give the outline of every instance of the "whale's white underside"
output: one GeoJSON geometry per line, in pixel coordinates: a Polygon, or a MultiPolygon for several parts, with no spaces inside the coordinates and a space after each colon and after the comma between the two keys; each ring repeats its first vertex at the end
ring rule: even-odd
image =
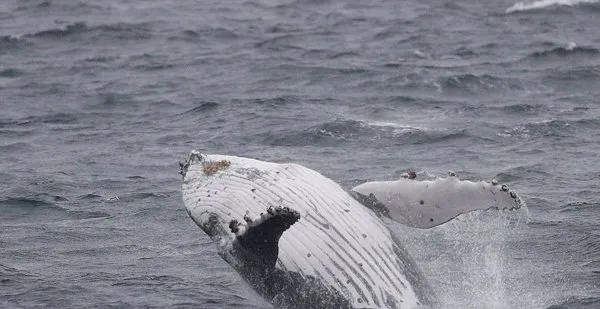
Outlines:
{"type": "MultiPolygon", "coordinates": [[[[197,160],[189,160],[182,187],[184,203],[191,217],[198,223],[206,222],[211,214],[216,214],[225,231],[232,218],[244,223],[244,216],[257,217],[270,206],[289,207],[299,212],[302,218],[282,235],[279,244],[279,255],[276,267],[285,270],[298,272],[306,276],[313,276],[345,295],[355,308],[388,308],[386,302],[391,295],[402,302],[397,304],[401,308],[419,307],[420,303],[413,287],[406,276],[407,272],[419,271],[397,256],[396,250],[401,250],[393,240],[389,230],[375,214],[355,200],[336,183],[312,170],[296,164],[279,164],[232,156],[216,155],[200,155],[197,160]],[[211,175],[205,173],[202,162],[227,160],[230,164],[211,175]]],[[[234,237],[233,232],[223,236],[226,242],[234,237]]]]}
{"type": "Polygon", "coordinates": [[[518,209],[526,205],[517,194],[509,189],[506,185],[500,185],[496,182],[459,180],[455,175],[450,177],[418,181],[405,178],[401,178],[395,181],[382,181],[368,182],[355,187],[351,190],[367,196],[372,195],[388,209],[390,217],[395,221],[408,226],[420,228],[430,228],[444,223],[461,214],[476,210],[497,209],[518,209]]]}

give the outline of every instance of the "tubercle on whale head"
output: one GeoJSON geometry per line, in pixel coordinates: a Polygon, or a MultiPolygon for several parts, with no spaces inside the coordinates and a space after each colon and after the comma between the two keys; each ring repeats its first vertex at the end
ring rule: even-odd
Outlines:
{"type": "Polygon", "coordinates": [[[197,161],[198,162],[202,162],[206,161],[205,156],[205,155],[196,150],[192,150],[188,156],[188,158],[183,162],[179,162],[180,169],[179,174],[181,174],[184,179],[190,165],[197,161]]]}

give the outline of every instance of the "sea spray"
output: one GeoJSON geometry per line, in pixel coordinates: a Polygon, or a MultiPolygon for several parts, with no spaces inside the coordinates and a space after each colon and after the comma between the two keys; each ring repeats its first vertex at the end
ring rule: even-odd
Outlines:
{"type": "Polygon", "coordinates": [[[393,229],[424,272],[437,294],[440,309],[481,309],[546,308],[553,303],[543,288],[534,284],[540,280],[534,270],[538,267],[534,257],[527,256],[527,251],[513,249],[515,244],[528,235],[528,208],[517,211],[500,212],[496,211],[482,211],[465,214],[441,226],[426,230],[420,230],[394,225],[393,229]]]}

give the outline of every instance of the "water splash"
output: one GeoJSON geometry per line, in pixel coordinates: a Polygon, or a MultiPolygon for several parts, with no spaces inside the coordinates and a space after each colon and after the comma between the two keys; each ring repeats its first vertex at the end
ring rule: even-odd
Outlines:
{"type": "MultiPolygon", "coordinates": [[[[449,276],[440,282],[443,286],[443,290],[440,296],[441,301],[445,308],[464,308],[467,303],[473,308],[502,309],[506,308],[509,280],[506,270],[510,268],[510,258],[507,243],[514,233],[518,233],[518,223],[513,222],[502,214],[492,213],[472,213],[462,216],[440,228],[441,236],[444,243],[449,246],[452,264],[458,266],[449,276]]],[[[448,267],[445,261],[438,261],[438,267],[448,267]]]]}
{"type": "Polygon", "coordinates": [[[441,226],[427,230],[416,230],[394,225],[394,230],[424,272],[437,294],[441,309],[482,309],[545,308],[557,302],[556,298],[560,292],[556,287],[540,286],[540,274],[536,273],[540,266],[530,251],[521,245],[522,241],[528,238],[528,212],[526,208],[516,212],[481,211],[465,214],[441,226]]]}
{"type": "Polygon", "coordinates": [[[524,11],[539,9],[557,5],[562,6],[573,6],[581,4],[597,3],[599,0],[538,0],[540,1],[528,2],[518,2],[506,9],[505,13],[510,13],[524,11]]]}

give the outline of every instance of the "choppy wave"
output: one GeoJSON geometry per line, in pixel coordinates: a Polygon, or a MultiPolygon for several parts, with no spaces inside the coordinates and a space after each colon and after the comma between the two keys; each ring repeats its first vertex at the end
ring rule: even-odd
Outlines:
{"type": "Polygon", "coordinates": [[[139,103],[134,97],[128,94],[123,94],[116,92],[99,92],[93,99],[91,103],[88,102],[90,109],[97,110],[103,112],[111,111],[115,110],[126,109],[136,107],[139,103]]]}
{"type": "Polygon", "coordinates": [[[181,114],[199,114],[207,112],[212,111],[219,107],[219,104],[215,102],[205,101],[207,102],[201,102],[191,109],[181,114]]]}
{"type": "Polygon", "coordinates": [[[600,129],[600,120],[591,118],[583,118],[585,119],[569,120],[563,120],[555,119],[528,123],[516,126],[510,129],[505,130],[501,133],[497,134],[500,136],[529,139],[530,138],[556,138],[560,139],[567,138],[581,138],[581,134],[576,134],[583,132],[595,132],[600,129]]]}
{"type": "Polygon", "coordinates": [[[30,197],[11,197],[4,200],[0,200],[0,203],[3,207],[3,213],[7,218],[11,218],[15,221],[30,220],[35,221],[42,217],[48,220],[81,219],[103,218],[111,216],[108,213],[100,211],[92,211],[70,210],[59,204],[69,201],[66,197],[48,194],[37,194],[36,196],[30,197]]]}
{"type": "Polygon", "coordinates": [[[30,116],[22,118],[16,119],[0,119],[0,128],[13,127],[28,126],[32,126],[38,124],[71,124],[75,123],[79,120],[76,115],[67,113],[57,113],[53,114],[36,116],[30,116]]]}
{"type": "Polygon", "coordinates": [[[125,278],[116,283],[111,284],[114,286],[134,286],[139,287],[137,286],[156,285],[175,285],[180,283],[183,279],[173,276],[164,275],[160,276],[148,275],[141,277],[125,278]]]}
{"type": "Polygon", "coordinates": [[[572,202],[565,205],[561,206],[560,212],[579,212],[582,210],[594,210],[598,207],[599,207],[598,203],[588,202],[572,202]]]}
{"type": "Polygon", "coordinates": [[[600,54],[600,50],[592,47],[580,46],[572,43],[566,46],[561,46],[541,51],[537,51],[530,54],[526,58],[534,60],[556,60],[571,57],[592,58],[596,58],[600,54]]]}
{"type": "Polygon", "coordinates": [[[20,76],[24,73],[21,70],[13,68],[5,68],[7,69],[0,70],[0,77],[9,78],[15,78],[20,76]]]}
{"type": "Polygon", "coordinates": [[[57,206],[50,202],[45,201],[41,199],[37,199],[24,197],[13,197],[15,198],[10,198],[0,201],[1,204],[10,207],[14,207],[34,209],[38,209],[46,207],[56,209],[62,209],[61,207],[57,206]]]}
{"type": "Polygon", "coordinates": [[[174,34],[169,35],[166,40],[175,41],[180,41],[192,43],[204,43],[208,41],[206,40],[213,39],[224,41],[232,40],[244,38],[232,30],[220,27],[204,27],[206,28],[194,29],[195,30],[188,29],[182,30],[174,34]]]}
{"type": "Polygon", "coordinates": [[[337,119],[333,121],[324,123],[301,130],[290,130],[286,132],[271,132],[259,135],[265,144],[272,146],[306,146],[310,145],[327,146],[333,146],[350,143],[358,143],[366,147],[391,146],[396,145],[433,143],[443,141],[448,141],[460,138],[464,138],[468,136],[465,130],[454,131],[436,130],[429,130],[424,128],[382,121],[365,121],[345,119],[337,119]]]}
{"type": "Polygon", "coordinates": [[[32,275],[18,269],[0,264],[0,275],[4,276],[9,275],[29,276],[32,275]]]}
{"type": "Polygon", "coordinates": [[[510,13],[524,11],[539,9],[554,6],[573,6],[581,4],[585,4],[596,3],[599,1],[597,0],[538,0],[540,1],[528,2],[518,2],[506,9],[505,13],[510,13]]]}
{"type": "Polygon", "coordinates": [[[533,105],[524,103],[525,104],[516,104],[504,106],[494,107],[489,108],[495,110],[499,110],[507,114],[518,115],[536,115],[542,112],[548,112],[548,107],[542,104],[537,104],[533,105]]]}
{"type": "Polygon", "coordinates": [[[574,66],[570,67],[562,68],[558,69],[554,69],[548,72],[545,78],[547,80],[551,80],[555,81],[563,86],[566,85],[565,82],[570,82],[574,84],[571,86],[581,86],[585,87],[590,86],[594,86],[596,82],[600,79],[600,66],[574,66]]]}
{"type": "Polygon", "coordinates": [[[103,24],[90,26],[83,22],[69,24],[63,28],[45,30],[30,34],[25,35],[24,37],[42,39],[53,39],[57,40],[70,39],[88,39],[92,40],[103,39],[130,40],[138,40],[149,39],[152,37],[150,24],[140,23],[135,24],[129,23],[103,24]]]}
{"type": "Polygon", "coordinates": [[[440,78],[438,81],[444,91],[458,91],[463,93],[480,94],[481,92],[485,92],[503,90],[522,90],[526,88],[524,82],[517,79],[500,77],[489,74],[476,75],[469,73],[467,74],[461,74],[440,78]]]}
{"type": "Polygon", "coordinates": [[[0,55],[10,52],[18,51],[22,49],[24,47],[28,45],[28,43],[23,39],[18,37],[12,36],[0,36],[0,55]]]}
{"type": "Polygon", "coordinates": [[[534,123],[530,123],[523,125],[515,127],[509,130],[506,130],[500,135],[503,136],[524,138],[539,137],[567,137],[571,136],[574,129],[574,127],[572,123],[562,120],[550,120],[546,121],[542,121],[534,123]]]}
{"type": "Polygon", "coordinates": [[[66,3],[61,3],[58,1],[20,1],[16,9],[18,11],[33,11],[42,12],[49,14],[68,11],[68,12],[75,13],[79,15],[92,13],[97,12],[106,12],[110,11],[110,6],[102,6],[90,3],[86,3],[82,1],[70,1],[66,3]]]}

